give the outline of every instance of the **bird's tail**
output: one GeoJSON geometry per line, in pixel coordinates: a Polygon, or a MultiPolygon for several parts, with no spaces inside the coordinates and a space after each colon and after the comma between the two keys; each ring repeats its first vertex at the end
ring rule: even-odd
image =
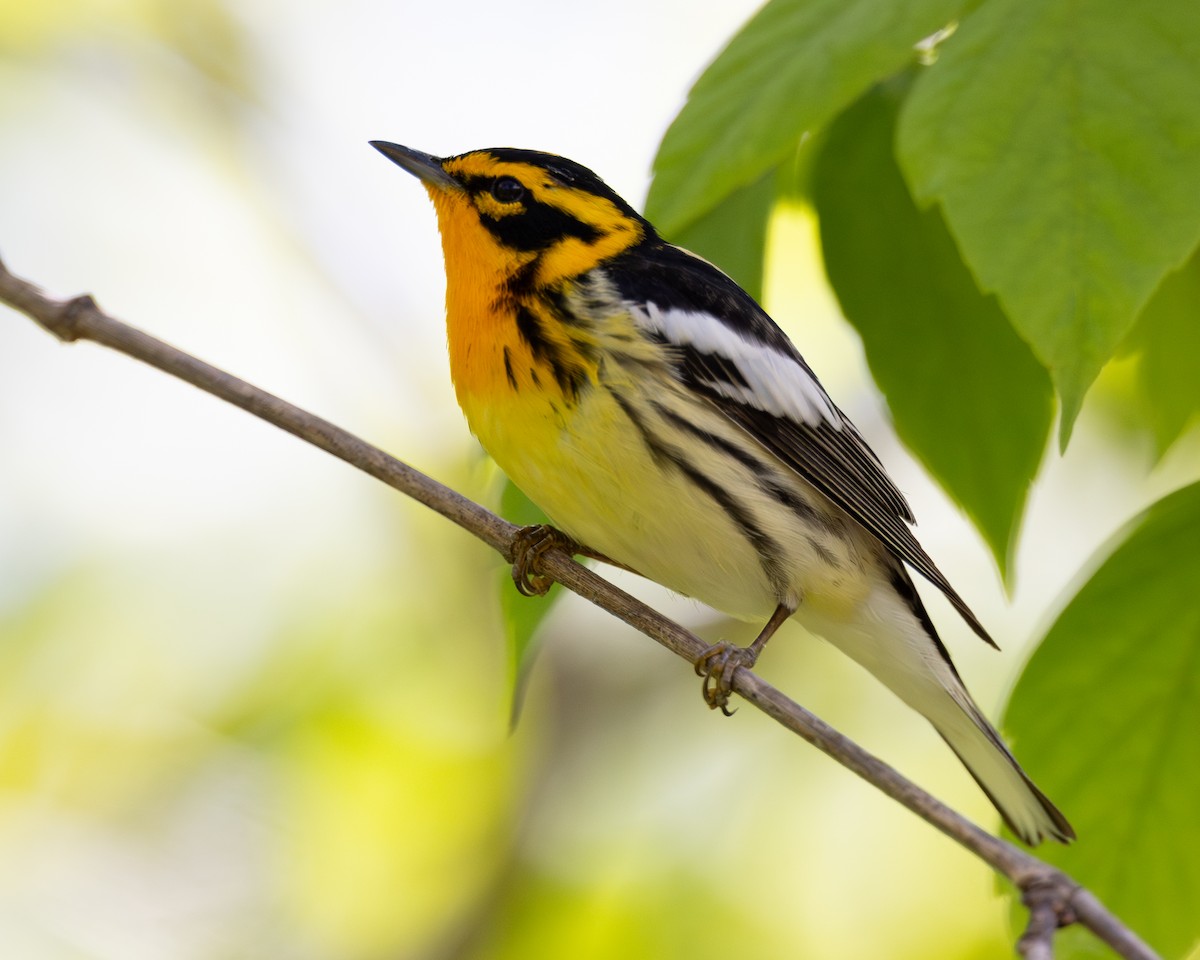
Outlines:
{"type": "Polygon", "coordinates": [[[999,735],[983,715],[964,686],[905,571],[899,570],[893,584],[879,584],[854,621],[846,622],[811,613],[802,606],[797,619],[867,668],[904,702],[925,716],[957,755],[1016,835],[1032,846],[1048,836],[1065,843],[1076,837],[1066,818],[1025,774],[999,735]]]}

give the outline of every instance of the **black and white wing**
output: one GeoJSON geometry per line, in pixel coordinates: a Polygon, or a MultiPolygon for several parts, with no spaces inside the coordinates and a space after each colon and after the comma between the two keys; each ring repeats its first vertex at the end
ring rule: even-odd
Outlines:
{"type": "Polygon", "coordinates": [[[915,520],[908,504],[852,422],[836,407],[794,345],[752,298],[724,273],[700,258],[666,244],[640,248],[637,257],[618,257],[606,264],[606,274],[646,333],[673,348],[680,378],[873,534],[890,552],[939,588],[982,640],[996,644],[918,542],[909,526],[915,520]]]}

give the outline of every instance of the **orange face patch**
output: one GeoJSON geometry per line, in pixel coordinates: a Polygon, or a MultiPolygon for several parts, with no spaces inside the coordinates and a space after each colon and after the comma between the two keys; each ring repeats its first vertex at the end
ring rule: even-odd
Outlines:
{"type": "Polygon", "coordinates": [[[556,314],[551,293],[561,295],[564,285],[640,241],[646,234],[641,220],[609,198],[563,181],[533,162],[501,161],[486,150],[443,161],[443,167],[462,187],[461,191],[432,184],[427,188],[437,211],[447,269],[447,307],[451,368],[461,404],[469,406],[468,398],[487,398],[488,403],[528,402],[539,396],[552,409],[573,404],[583,386],[597,378],[594,337],[575,320],[568,324],[556,314]]]}

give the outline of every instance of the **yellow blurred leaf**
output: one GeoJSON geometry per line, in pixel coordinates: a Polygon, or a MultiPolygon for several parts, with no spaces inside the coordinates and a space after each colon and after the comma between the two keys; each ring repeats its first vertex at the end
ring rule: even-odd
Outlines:
{"type": "Polygon", "coordinates": [[[461,744],[456,747],[394,717],[388,717],[351,700],[322,711],[285,752],[283,762],[283,806],[287,820],[279,862],[287,871],[279,882],[293,912],[336,957],[384,956],[399,943],[410,945],[436,938],[457,910],[467,908],[505,852],[505,830],[512,801],[511,767],[507,762],[511,741],[498,741],[490,748],[461,744]]]}

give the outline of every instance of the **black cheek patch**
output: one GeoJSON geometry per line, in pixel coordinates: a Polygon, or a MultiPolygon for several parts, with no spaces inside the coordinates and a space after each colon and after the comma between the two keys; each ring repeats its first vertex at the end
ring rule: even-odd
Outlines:
{"type": "Polygon", "coordinates": [[[535,201],[525,200],[525,210],[499,218],[493,218],[485,214],[480,215],[482,223],[503,245],[522,251],[541,251],[568,237],[573,237],[591,245],[601,238],[601,233],[591,226],[578,220],[558,209],[535,201]]]}

